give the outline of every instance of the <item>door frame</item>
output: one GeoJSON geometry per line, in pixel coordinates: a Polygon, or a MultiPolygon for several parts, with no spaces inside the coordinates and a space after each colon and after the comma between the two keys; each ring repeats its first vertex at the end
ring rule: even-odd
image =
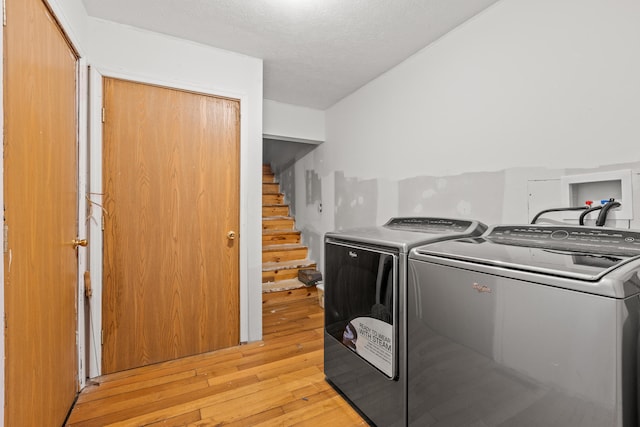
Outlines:
{"type": "MultiPolygon", "coordinates": [[[[3,333],[2,339],[0,339],[0,374],[0,384],[2,385],[0,389],[0,427],[4,427],[5,413],[4,409],[6,400],[5,399],[5,337],[3,333]]],[[[4,136],[5,132],[4,127],[4,60],[0,68],[0,135],[2,135],[2,144],[0,144],[0,152],[4,159],[4,136]]],[[[4,261],[0,267],[0,305],[2,312],[2,319],[5,319],[5,303],[4,299],[5,291],[4,280],[5,276],[4,267],[4,261]]],[[[4,162],[0,162],[0,204],[4,207],[4,162]]],[[[4,58],[4,29],[0,27],[0,58],[4,58]]],[[[5,243],[4,232],[0,234],[0,240],[2,243],[3,252],[5,243]]],[[[1,17],[4,19],[4,10],[1,17]]],[[[4,330],[4,320],[2,326],[4,330]]]]}
{"type": "MultiPolygon", "coordinates": [[[[82,195],[87,179],[88,155],[87,157],[89,139],[87,131],[88,93],[87,81],[88,77],[86,55],[79,38],[61,5],[62,0],[43,0],[50,10],[77,55],[77,110],[78,178],[78,236],[83,239],[86,234],[85,219],[86,211],[82,195]]],[[[83,357],[85,345],[84,332],[84,281],[81,272],[87,267],[87,250],[79,247],[78,256],[77,312],[77,349],[78,353],[77,370],[79,390],[85,386],[86,368],[83,362],[83,357]]],[[[4,334],[0,340],[0,394],[0,427],[4,426],[5,413],[4,409],[5,395],[5,341],[4,334]]],[[[5,310],[4,291],[5,279],[4,263],[0,263],[0,307],[2,318],[4,318],[5,310]]],[[[4,175],[3,162],[0,162],[0,205],[4,205],[4,175]]],[[[4,66],[0,66],[0,100],[4,99],[4,66]]],[[[3,100],[0,104],[0,135],[4,135],[4,106],[3,100]]],[[[4,30],[0,28],[0,58],[4,58],[4,30]]],[[[4,248],[4,233],[0,233],[0,241],[4,248]]],[[[0,153],[4,156],[4,146],[3,143],[0,147],[0,153]]]]}
{"type": "MultiPolygon", "coordinates": [[[[78,239],[88,239],[87,214],[87,203],[86,196],[88,188],[88,154],[89,150],[88,127],[88,121],[81,118],[86,118],[88,113],[88,81],[89,71],[85,57],[78,59],[78,158],[78,211],[77,215],[78,221],[78,239]]],[[[86,361],[86,350],[85,307],[86,303],[85,294],[85,281],[84,274],[88,269],[88,247],[78,246],[78,264],[77,311],[77,345],[78,389],[82,390],[86,384],[87,370],[86,361]]]]}
{"type": "Polygon", "coordinates": [[[248,258],[247,213],[246,204],[249,185],[248,180],[247,154],[248,140],[248,122],[242,118],[247,116],[248,99],[246,94],[191,85],[182,82],[168,81],[153,77],[124,72],[101,67],[91,67],[89,74],[89,139],[91,146],[89,157],[89,193],[94,207],[88,224],[89,230],[89,268],[91,275],[93,294],[90,307],[89,332],[90,340],[88,344],[90,361],[87,374],[92,378],[102,374],[102,343],[101,330],[102,326],[103,258],[102,210],[97,206],[102,206],[103,200],[101,195],[103,191],[102,179],[103,165],[102,152],[103,140],[102,131],[103,77],[118,79],[207,95],[235,99],[240,102],[240,163],[239,167],[240,181],[239,274],[240,342],[247,342],[249,335],[249,303],[250,293],[248,283],[248,258]]]}

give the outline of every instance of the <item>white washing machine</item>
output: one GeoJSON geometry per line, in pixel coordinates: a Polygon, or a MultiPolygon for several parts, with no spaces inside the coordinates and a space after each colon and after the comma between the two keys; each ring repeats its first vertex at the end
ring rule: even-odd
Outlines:
{"type": "Polygon", "coordinates": [[[638,386],[640,299],[640,231],[564,226],[493,226],[481,237],[436,243],[413,249],[409,260],[407,336],[408,361],[407,372],[408,424],[414,426],[500,426],[638,427],[638,386]]]}
{"type": "Polygon", "coordinates": [[[406,389],[407,384],[406,363],[406,284],[408,255],[411,248],[422,244],[467,236],[477,236],[486,230],[486,226],[476,221],[422,217],[418,218],[393,218],[383,226],[353,229],[325,234],[325,318],[324,367],[326,378],[370,423],[383,427],[407,425],[406,389]]]}

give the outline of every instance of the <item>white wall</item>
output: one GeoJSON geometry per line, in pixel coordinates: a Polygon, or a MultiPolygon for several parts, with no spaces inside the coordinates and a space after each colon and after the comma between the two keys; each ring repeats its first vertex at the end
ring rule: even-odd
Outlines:
{"type": "Polygon", "coordinates": [[[595,166],[626,161],[638,142],[639,86],[640,56],[632,54],[640,48],[640,3],[632,0],[503,0],[327,111],[327,148],[341,154],[331,166],[357,176],[382,176],[402,178],[427,172],[436,175],[448,175],[474,170],[496,170],[512,167],[546,166],[554,168],[595,166]],[[351,161],[363,155],[374,160],[384,158],[385,162],[375,165],[366,161],[351,161]]]}
{"type": "MultiPolygon", "coordinates": [[[[640,161],[638,118],[640,114],[640,55],[640,2],[632,0],[502,0],[326,111],[326,142],[295,164],[295,175],[300,182],[310,170],[322,177],[323,205],[335,204],[333,211],[325,209],[320,216],[314,206],[305,203],[305,194],[296,195],[296,224],[320,236],[332,227],[346,227],[357,222],[361,225],[382,224],[390,215],[430,214],[477,218],[488,223],[528,221],[527,182],[538,179],[558,178],[570,168],[588,168],[640,161]]],[[[312,247],[312,256],[321,262],[321,247],[312,247]]],[[[296,185],[297,191],[304,191],[305,185],[296,185]]]]}
{"type": "Polygon", "coordinates": [[[325,140],[325,112],[323,111],[279,102],[265,99],[263,103],[263,134],[266,138],[290,141],[305,141],[318,143],[325,140]]]}
{"type": "MultiPolygon", "coordinates": [[[[262,60],[217,49],[171,37],[89,17],[89,46],[91,66],[101,75],[122,78],[241,99],[241,207],[240,230],[240,337],[241,341],[252,341],[262,339],[261,268],[261,215],[262,109],[262,60]]],[[[96,284],[91,318],[99,325],[100,314],[101,276],[102,261],[100,252],[102,235],[98,217],[91,234],[92,250],[91,270],[96,284]]],[[[100,132],[92,140],[91,192],[101,193],[100,152],[100,132]]],[[[93,108],[92,118],[93,130],[101,125],[99,118],[101,90],[98,82],[92,86],[92,94],[97,103],[93,108]]],[[[96,354],[91,359],[100,361],[100,355],[96,354]]],[[[101,203],[100,196],[94,196],[94,201],[101,203]]],[[[98,373],[92,369],[91,375],[98,373]]]]}

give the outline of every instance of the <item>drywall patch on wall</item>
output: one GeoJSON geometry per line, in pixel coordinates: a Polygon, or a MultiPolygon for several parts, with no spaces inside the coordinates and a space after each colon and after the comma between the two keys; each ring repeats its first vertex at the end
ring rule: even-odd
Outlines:
{"type": "Polygon", "coordinates": [[[307,207],[317,203],[320,204],[322,203],[322,193],[321,180],[319,174],[316,173],[315,170],[306,170],[305,173],[306,202],[307,207]]]}
{"type": "MultiPolygon", "coordinates": [[[[527,223],[531,222],[536,215],[544,210],[554,208],[562,207],[561,187],[559,178],[551,179],[533,179],[528,181],[527,186],[527,193],[528,197],[527,204],[527,216],[526,220],[520,222],[527,223]]],[[[558,223],[562,223],[564,215],[561,213],[551,212],[540,215],[536,222],[542,224],[546,223],[551,224],[558,223]]],[[[579,213],[576,213],[575,217],[579,217],[579,213]]]]}
{"type": "Polygon", "coordinates": [[[592,173],[596,173],[616,171],[629,169],[633,171],[640,169],[640,161],[635,161],[633,162],[612,164],[608,165],[602,165],[598,167],[586,168],[569,168],[562,171],[562,175],[575,175],[592,173]]]}
{"type": "Polygon", "coordinates": [[[312,228],[305,227],[301,229],[302,240],[302,244],[308,247],[309,251],[309,258],[316,262],[318,269],[322,271],[323,267],[318,255],[322,253],[323,247],[323,233],[319,232],[312,228]]]}
{"type": "Polygon", "coordinates": [[[397,208],[398,210],[398,181],[396,180],[378,179],[377,186],[378,184],[378,200],[377,219],[376,224],[379,225],[386,223],[389,219],[398,215],[397,208]]]}
{"type": "MultiPolygon", "coordinates": [[[[640,228],[640,197],[634,197],[633,204],[633,210],[634,216],[630,223],[630,228],[640,228]]],[[[637,169],[632,172],[632,187],[637,192],[634,194],[640,194],[638,190],[640,187],[640,173],[637,169]]]]}
{"type": "Polygon", "coordinates": [[[376,221],[378,201],[378,191],[377,180],[373,179],[367,180],[361,180],[358,178],[346,178],[343,172],[335,172],[335,226],[337,230],[341,230],[356,227],[376,225],[376,221]]]}
{"type": "Polygon", "coordinates": [[[277,179],[280,188],[280,192],[284,194],[285,198],[285,203],[289,205],[290,216],[294,216],[295,214],[296,185],[295,184],[295,170],[293,166],[287,168],[277,175],[277,179]]]}
{"type": "Polygon", "coordinates": [[[400,216],[442,216],[458,218],[470,218],[489,223],[501,222],[503,207],[503,196],[505,189],[505,174],[503,170],[498,172],[479,172],[443,177],[422,176],[401,180],[398,184],[399,199],[398,204],[398,211],[400,216]]]}
{"type": "Polygon", "coordinates": [[[537,193],[534,201],[530,200],[531,191],[543,187],[531,186],[529,182],[536,181],[559,180],[559,177],[563,174],[563,170],[555,170],[539,167],[541,168],[513,168],[505,170],[505,186],[503,198],[503,210],[501,222],[507,224],[519,224],[528,223],[539,208],[541,209],[556,206],[558,202],[559,188],[552,188],[553,191],[537,193]]]}

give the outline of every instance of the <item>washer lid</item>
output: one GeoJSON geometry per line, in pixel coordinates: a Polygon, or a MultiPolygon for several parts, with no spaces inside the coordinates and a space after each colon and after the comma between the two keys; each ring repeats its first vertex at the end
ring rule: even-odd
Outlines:
{"type": "Polygon", "coordinates": [[[325,238],[397,248],[402,252],[407,253],[412,248],[426,243],[471,236],[480,236],[488,227],[477,221],[430,217],[400,217],[392,218],[382,226],[354,228],[326,233],[325,238]]]}
{"type": "Polygon", "coordinates": [[[524,225],[522,226],[494,226],[480,238],[466,239],[437,243],[417,248],[417,253],[467,261],[477,263],[589,281],[598,281],[606,274],[633,259],[640,258],[640,233],[631,231],[605,228],[524,225]]]}

